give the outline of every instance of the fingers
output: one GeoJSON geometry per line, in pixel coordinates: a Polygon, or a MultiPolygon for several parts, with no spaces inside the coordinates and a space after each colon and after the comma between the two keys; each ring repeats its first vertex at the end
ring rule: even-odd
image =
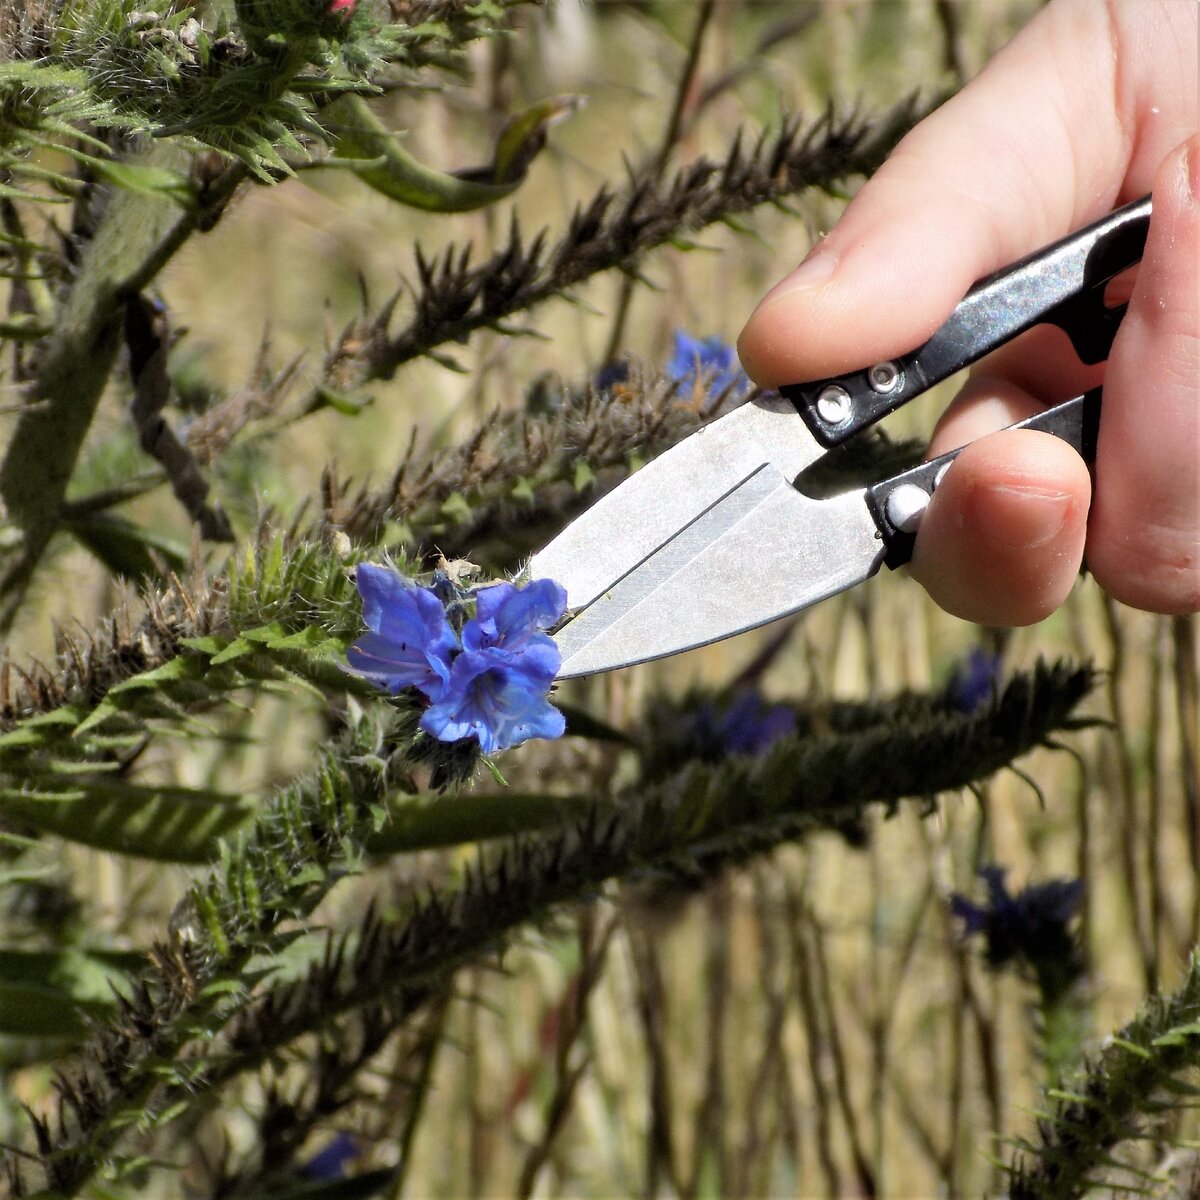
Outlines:
{"type": "Polygon", "coordinates": [[[748,374],[765,387],[835,374],[912,350],[932,333],[976,279],[1110,209],[1122,179],[1128,150],[1118,98],[1106,5],[1090,0],[1067,0],[1044,9],[971,84],[910,133],[801,267],[769,292],[744,328],[738,347],[748,374]]]}
{"type": "Polygon", "coordinates": [[[1100,584],[1115,598],[1136,607],[1167,613],[1200,612],[1200,135],[1195,135],[1162,163],[1154,191],[1154,209],[1146,248],[1128,310],[1115,340],[1106,375],[1096,468],[1097,488],[1087,548],[1088,565],[1100,584]]]}
{"type": "MultiPolygon", "coordinates": [[[[1045,618],[1063,602],[1075,582],[1083,555],[1090,491],[1090,475],[1082,459],[1068,444],[1052,435],[1033,431],[1005,429],[967,444],[938,487],[921,522],[911,571],[943,609],[966,620],[993,626],[1029,625],[1045,618]]],[[[1028,414],[999,396],[983,405],[973,405],[968,422],[1002,417],[1009,422],[1028,414]]],[[[952,436],[971,434],[965,426],[952,436]]]]}

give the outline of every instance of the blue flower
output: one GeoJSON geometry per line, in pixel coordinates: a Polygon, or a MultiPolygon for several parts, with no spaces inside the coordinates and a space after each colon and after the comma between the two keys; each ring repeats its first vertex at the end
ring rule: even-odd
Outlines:
{"type": "Polygon", "coordinates": [[[414,685],[432,700],[440,699],[450,678],[452,657],[459,645],[441,602],[431,590],[420,587],[384,567],[364,562],[356,568],[356,585],[363,601],[363,620],[371,632],[354,642],[346,653],[351,670],[393,693],[414,685]]]}
{"type": "Polygon", "coordinates": [[[1041,884],[1029,885],[1013,896],[1005,885],[1006,868],[994,865],[981,868],[978,874],[986,881],[987,903],[979,906],[956,892],[950,899],[952,913],[964,922],[964,935],[981,934],[986,942],[988,962],[996,968],[1016,959],[1030,964],[1044,982],[1054,981],[1055,990],[1062,991],[1084,971],[1081,950],[1068,928],[1083,900],[1084,884],[1083,879],[1054,879],[1041,884]]]}
{"type": "Polygon", "coordinates": [[[715,336],[697,339],[680,329],[674,332],[673,354],[666,366],[666,377],[682,386],[696,388],[702,381],[706,384],[708,397],[715,397],[734,387],[739,391],[749,387],[749,381],[739,365],[734,347],[715,336]]]}
{"type": "Polygon", "coordinates": [[[566,591],[551,580],[537,580],[522,589],[503,582],[442,597],[433,589],[420,587],[385,568],[365,563],[357,568],[356,582],[363,599],[364,620],[372,632],[357,640],[346,653],[351,670],[394,692],[414,686],[432,703],[420,720],[420,728],[432,737],[449,742],[474,737],[486,755],[536,737],[555,738],[565,731],[565,717],[546,700],[562,661],[558,647],[544,631],[561,619],[566,607],[566,591]],[[464,599],[474,599],[475,614],[462,628],[461,642],[446,616],[447,602],[458,613],[464,599]]]}
{"type": "Polygon", "coordinates": [[[565,731],[565,718],[545,698],[562,662],[557,645],[543,631],[558,622],[566,608],[566,592],[551,580],[538,580],[521,589],[505,582],[482,588],[476,592],[476,616],[465,625],[462,635],[463,652],[454,660],[445,694],[423,715],[421,729],[446,742],[474,736],[485,755],[523,742],[533,737],[556,738],[565,731]]]}
{"type": "Polygon", "coordinates": [[[797,731],[796,713],[786,705],[767,705],[759,694],[751,691],[745,693],[732,702],[717,722],[716,730],[719,743],[730,753],[750,755],[760,754],[782,738],[795,735],[797,731]]]}
{"type": "Polygon", "coordinates": [[[331,1181],[345,1178],[347,1165],[359,1156],[360,1150],[354,1138],[345,1133],[338,1133],[325,1147],[306,1162],[301,1169],[306,1177],[313,1180],[331,1181]]]}
{"type": "Polygon", "coordinates": [[[1000,657],[977,646],[972,648],[965,663],[959,666],[951,677],[945,689],[946,701],[955,709],[970,714],[991,701],[997,690],[1000,666],[1000,657]]]}

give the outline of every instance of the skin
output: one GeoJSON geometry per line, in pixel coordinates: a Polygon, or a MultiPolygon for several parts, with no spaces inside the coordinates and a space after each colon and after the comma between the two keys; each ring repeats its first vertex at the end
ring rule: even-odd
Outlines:
{"type": "Polygon", "coordinates": [[[942,323],[975,280],[1151,191],[1154,208],[1145,254],[1133,281],[1129,307],[1106,365],[1083,368],[1059,330],[1036,328],[981,362],[935,429],[930,455],[968,444],[934,495],[920,528],[911,570],[939,605],[962,618],[990,625],[1031,625],[1055,611],[1070,591],[1083,558],[1104,590],[1128,605],[1165,614],[1200,610],[1200,7],[1194,0],[1053,0],[966,88],[910,133],[801,265],[766,295],[743,330],[737,346],[748,374],[763,387],[820,378],[857,369],[914,349],[942,323]],[[1001,428],[1104,381],[1094,497],[1088,468],[1068,445],[1048,434],[1001,428]]]}

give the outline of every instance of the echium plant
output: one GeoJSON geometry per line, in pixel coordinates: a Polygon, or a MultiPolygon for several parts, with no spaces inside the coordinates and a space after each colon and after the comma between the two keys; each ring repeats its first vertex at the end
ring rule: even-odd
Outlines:
{"type": "MultiPolygon", "coordinates": [[[[947,791],[974,789],[1031,751],[1075,741],[1097,673],[1062,660],[1010,672],[983,655],[947,688],[848,685],[825,651],[875,636],[867,601],[827,609],[822,634],[772,633],[740,671],[714,655],[683,692],[672,675],[558,685],[562,587],[518,581],[527,558],[607,489],[754,392],[715,313],[638,286],[709,238],[751,230],[767,208],[826,223],[831,201],[874,170],[932,101],[905,94],[873,110],[851,85],[818,88],[817,116],[758,109],[757,90],[777,48],[803,49],[818,10],[770,14],[771,6],[608,4],[580,10],[629,59],[682,64],[661,142],[640,158],[633,128],[611,170],[576,143],[581,97],[554,91],[572,56],[545,48],[571,32],[566,12],[522,0],[254,0],[154,6],[129,0],[27,0],[0,6],[0,326],[6,430],[0,468],[0,1188],[15,1196],[207,1196],[211,1199],[420,1195],[443,1186],[420,1166],[427,1146],[472,1144],[468,1171],[441,1189],[520,1194],[585,1188],[570,1163],[580,1092],[603,1061],[605,953],[624,938],[637,976],[637,1016],[646,1028],[653,1101],[588,1107],[651,1112],[645,1181],[614,1167],[600,1191],[754,1194],[729,1165],[722,1096],[780,1097],[778,1115],[745,1121],[745,1156],[793,1183],[811,1159],[840,1191],[833,1145],[853,1144],[860,1190],[875,1191],[849,1084],[838,1085],[846,1130],[808,1154],[786,1044],[831,1045],[834,1071],[845,1073],[835,995],[808,890],[780,846],[884,859],[894,816],[916,827],[947,791]],[[772,1034],[753,1085],[726,1088],[718,1016],[727,1008],[728,950],[711,937],[704,970],[713,1057],[693,1171],[678,1162],[661,963],[635,916],[639,897],[693,895],[735,869],[789,918],[761,939],[797,957],[782,987],[775,959],[760,974],[772,1034]],[[498,1108],[492,1097],[459,1105],[447,1060],[470,1059],[482,1015],[505,1005],[498,962],[518,976],[534,942],[568,965],[561,994],[508,1013],[512,1028],[535,1031],[540,1057],[502,1106],[524,1159],[512,1177],[482,1178],[494,1132],[462,1127],[498,1108]],[[345,313],[348,266],[206,252],[299,212],[325,235],[364,197],[346,237],[373,271],[397,245],[411,265],[386,295],[364,277],[345,313]],[[269,338],[247,347],[235,316],[242,292],[264,295],[269,338]],[[428,382],[446,366],[469,375],[460,412],[428,382]],[[584,330],[566,352],[550,335],[565,299],[584,330]],[[202,295],[224,312],[216,350],[187,328],[204,322],[202,295]],[[325,460],[329,444],[369,457],[369,475],[325,460]],[[707,77],[708,38],[727,16],[724,61],[707,77]],[[655,313],[626,341],[630,304],[655,313]],[[622,281],[615,314],[605,311],[606,276],[622,281]],[[385,408],[416,428],[397,444],[385,408]],[[444,162],[420,160],[436,129],[444,162]],[[234,386],[222,360],[247,364],[234,386]]],[[[1193,970],[1175,997],[1149,1007],[1024,1142],[1014,1181],[1019,1195],[1075,1195],[1200,1058],[1193,970]]],[[[878,437],[831,455],[808,484],[836,493],[900,469],[921,447],[878,437]]],[[[1028,892],[962,914],[1004,926],[1028,892]]],[[[860,8],[886,23],[900,11],[882,2],[860,8]]],[[[830,1073],[814,1049],[814,1095],[830,1073]]]]}

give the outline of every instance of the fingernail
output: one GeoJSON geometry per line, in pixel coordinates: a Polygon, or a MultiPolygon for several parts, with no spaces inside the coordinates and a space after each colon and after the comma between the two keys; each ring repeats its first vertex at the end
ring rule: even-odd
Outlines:
{"type": "Polygon", "coordinates": [[[1186,160],[1187,182],[1193,201],[1200,202],[1200,136],[1196,136],[1190,139],[1187,151],[1186,160]]]}
{"type": "Polygon", "coordinates": [[[797,268],[767,292],[760,306],[768,304],[779,297],[799,291],[821,286],[831,278],[838,264],[838,256],[821,242],[817,245],[797,268]]]}
{"type": "Polygon", "coordinates": [[[1055,489],[1044,489],[1029,485],[980,485],[973,489],[968,500],[970,511],[968,521],[985,537],[1006,546],[1016,548],[1034,549],[1052,540],[1063,527],[1071,507],[1072,497],[1070,493],[1055,489]]]}

